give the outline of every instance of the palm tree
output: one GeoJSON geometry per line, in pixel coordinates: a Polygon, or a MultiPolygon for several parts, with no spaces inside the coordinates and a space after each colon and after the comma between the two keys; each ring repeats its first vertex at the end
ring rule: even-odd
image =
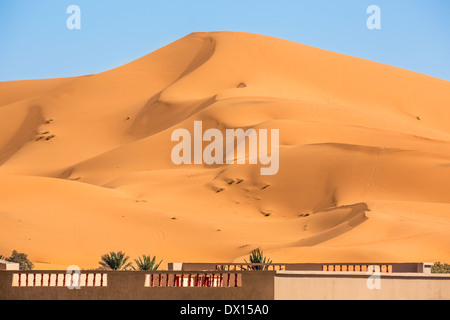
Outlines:
{"type": "Polygon", "coordinates": [[[7,261],[8,261],[8,258],[2,255],[0,255],[0,260],[7,261]]]}
{"type": "Polygon", "coordinates": [[[126,270],[132,266],[131,262],[127,263],[129,257],[125,255],[126,254],[121,251],[117,252],[111,252],[108,254],[106,254],[101,257],[101,261],[99,263],[102,267],[103,269],[108,270],[126,270]]]}
{"type": "MultiPolygon", "coordinates": [[[[263,252],[260,248],[256,248],[258,249],[253,250],[250,255],[249,257],[250,261],[251,264],[271,264],[273,260],[271,260],[266,257],[265,258],[263,252]]],[[[251,266],[249,270],[268,270],[268,266],[251,266]]],[[[250,263],[246,260],[245,261],[246,263],[250,263]]]]}
{"type": "MultiPolygon", "coordinates": [[[[138,258],[140,259],[135,259],[135,262],[138,268],[137,270],[146,271],[156,271],[160,266],[163,261],[162,259],[157,265],[156,262],[156,257],[153,257],[153,258],[149,255],[141,255],[143,256],[138,258]]],[[[132,269],[136,270],[134,267],[132,269]]]]}

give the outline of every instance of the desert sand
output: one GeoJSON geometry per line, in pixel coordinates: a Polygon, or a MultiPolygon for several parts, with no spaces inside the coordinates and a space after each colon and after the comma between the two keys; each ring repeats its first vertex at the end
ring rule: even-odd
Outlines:
{"type": "Polygon", "coordinates": [[[0,82],[0,253],[7,256],[14,249],[28,254],[38,269],[62,269],[69,265],[78,265],[83,268],[96,268],[101,255],[110,251],[124,250],[131,258],[150,253],[167,262],[242,262],[254,248],[261,247],[274,262],[421,262],[450,261],[450,82],[433,77],[280,39],[246,33],[216,32],[192,34],[129,64],[100,74],[64,79],[0,82]],[[280,129],[280,170],[276,176],[261,176],[259,165],[173,165],[171,133],[178,128],[192,129],[194,121],[202,121],[205,128],[280,129]]]}

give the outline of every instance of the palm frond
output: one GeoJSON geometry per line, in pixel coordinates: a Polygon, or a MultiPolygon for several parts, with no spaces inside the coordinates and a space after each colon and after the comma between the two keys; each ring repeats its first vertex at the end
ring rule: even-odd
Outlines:
{"type": "MultiPolygon", "coordinates": [[[[143,255],[137,259],[135,259],[135,262],[137,266],[137,270],[146,271],[156,271],[160,266],[163,261],[162,259],[159,263],[156,263],[156,257],[151,257],[151,255],[143,255]]],[[[134,267],[133,268],[136,270],[134,267]]]]}
{"type": "Polygon", "coordinates": [[[132,262],[127,263],[129,259],[129,258],[124,252],[120,251],[118,252],[111,252],[108,254],[106,254],[101,257],[101,261],[99,263],[104,269],[109,270],[126,270],[130,268],[132,264],[130,263],[132,262]]]}
{"type": "MultiPolygon", "coordinates": [[[[272,260],[264,256],[263,252],[260,248],[256,248],[258,249],[253,250],[249,256],[250,262],[247,262],[247,260],[245,260],[246,263],[253,264],[271,264],[272,260]]],[[[268,266],[252,266],[251,265],[250,270],[268,270],[268,266]]]]}

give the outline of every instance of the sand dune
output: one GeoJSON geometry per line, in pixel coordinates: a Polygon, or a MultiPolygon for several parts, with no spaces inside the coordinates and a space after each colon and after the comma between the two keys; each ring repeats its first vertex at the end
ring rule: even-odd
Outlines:
{"type": "Polygon", "coordinates": [[[253,248],[262,247],[275,262],[375,262],[450,261],[450,82],[404,70],[279,39],[246,33],[220,32],[192,34],[129,64],[100,74],[66,79],[0,82],[0,253],[6,255],[14,249],[28,253],[40,268],[61,268],[75,264],[88,268],[97,267],[100,255],[113,250],[123,250],[133,257],[146,253],[156,255],[165,261],[206,262],[242,261],[253,248]],[[276,176],[260,176],[260,165],[174,165],[171,160],[171,133],[178,128],[193,130],[194,121],[202,121],[205,129],[247,128],[280,130],[280,170],[276,176]]]}

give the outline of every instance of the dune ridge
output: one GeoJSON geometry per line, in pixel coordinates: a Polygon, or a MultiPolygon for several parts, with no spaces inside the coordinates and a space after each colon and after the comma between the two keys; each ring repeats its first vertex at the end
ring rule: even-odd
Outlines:
{"type": "Polygon", "coordinates": [[[275,262],[381,262],[450,261],[450,82],[421,74],[280,39],[238,32],[193,33],[132,63],[103,73],[76,78],[9,82],[0,83],[0,242],[0,253],[6,255],[14,249],[25,252],[42,268],[60,268],[75,264],[85,268],[95,268],[101,255],[112,250],[123,250],[133,257],[146,253],[156,255],[165,261],[206,262],[242,261],[253,248],[262,247],[275,262]],[[280,170],[276,176],[260,176],[260,165],[174,165],[171,160],[171,132],[181,128],[193,130],[194,121],[202,121],[204,129],[280,129],[280,170]]]}

